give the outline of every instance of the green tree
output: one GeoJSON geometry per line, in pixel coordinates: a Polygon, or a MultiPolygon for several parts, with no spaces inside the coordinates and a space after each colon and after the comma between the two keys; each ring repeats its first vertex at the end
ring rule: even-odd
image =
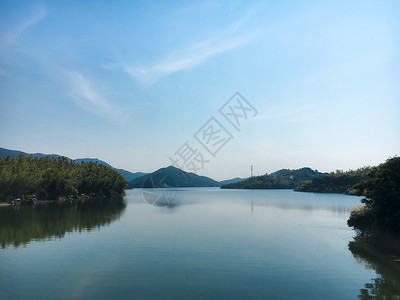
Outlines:
{"type": "Polygon", "coordinates": [[[100,196],[108,196],[117,195],[122,196],[127,183],[121,174],[112,168],[92,162],[86,163],[77,163],[64,157],[57,158],[49,156],[38,158],[22,154],[16,158],[6,157],[0,157],[0,201],[10,201],[17,197],[28,201],[32,199],[34,193],[40,199],[51,200],[55,200],[72,196],[74,198],[81,194],[100,196]]]}
{"type": "Polygon", "coordinates": [[[361,232],[366,232],[375,230],[396,232],[400,233],[400,157],[389,158],[385,163],[371,169],[368,175],[369,179],[365,180],[354,186],[358,195],[363,195],[366,197],[362,199],[363,207],[352,212],[348,221],[348,225],[361,232]]]}

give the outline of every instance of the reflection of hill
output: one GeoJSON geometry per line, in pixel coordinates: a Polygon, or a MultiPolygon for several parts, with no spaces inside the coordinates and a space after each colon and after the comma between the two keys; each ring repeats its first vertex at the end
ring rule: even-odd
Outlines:
{"type": "Polygon", "coordinates": [[[370,239],[358,237],[352,242],[349,243],[349,248],[357,262],[361,263],[368,269],[373,269],[380,277],[371,279],[371,282],[365,284],[365,287],[360,290],[359,299],[400,299],[400,239],[397,237],[381,237],[383,236],[370,239]],[[383,244],[385,248],[382,248],[383,244]]]}
{"type": "Polygon", "coordinates": [[[33,206],[5,207],[0,209],[0,244],[3,249],[8,245],[13,245],[16,247],[27,244],[32,240],[42,240],[56,237],[61,238],[68,232],[86,230],[91,230],[103,226],[108,225],[119,218],[125,208],[125,205],[122,198],[106,198],[102,199],[85,200],[84,202],[78,201],[59,204],[55,203],[44,204],[40,204],[33,206]]]}

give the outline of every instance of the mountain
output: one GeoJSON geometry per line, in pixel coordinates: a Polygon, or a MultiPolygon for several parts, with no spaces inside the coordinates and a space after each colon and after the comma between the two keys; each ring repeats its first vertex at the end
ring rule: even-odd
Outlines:
{"type": "MultiPolygon", "coordinates": [[[[16,150],[12,150],[3,148],[0,147],[0,156],[5,157],[9,156],[12,157],[16,157],[20,155],[20,154],[29,155],[40,158],[46,156],[50,156],[58,158],[63,156],[57,154],[53,154],[33,153],[28,153],[16,150]]],[[[119,169],[113,168],[116,170],[120,172],[127,182],[128,182],[138,177],[145,175],[146,173],[139,172],[133,173],[129,171],[123,169],[119,169]]],[[[100,160],[96,158],[79,158],[74,160],[69,158],[68,157],[69,160],[74,161],[78,163],[85,162],[92,162],[110,167],[111,167],[111,165],[104,161],[100,160]]]]}
{"type": "MultiPolygon", "coordinates": [[[[148,173],[138,172],[133,173],[124,169],[113,168],[117,171],[121,173],[121,174],[125,179],[128,182],[136,178],[146,175],[148,173]]],[[[81,159],[75,159],[76,162],[93,162],[98,164],[107,166],[111,167],[112,166],[103,161],[98,159],[87,158],[83,158],[81,159]]]]}
{"type": "Polygon", "coordinates": [[[89,162],[98,163],[96,164],[104,165],[110,167],[112,166],[107,163],[103,161],[96,158],[95,159],[91,158],[77,158],[79,159],[75,159],[74,161],[79,163],[84,162],[88,163],[89,162]]]}
{"type": "Polygon", "coordinates": [[[221,186],[221,188],[244,189],[294,189],[301,181],[310,180],[316,178],[320,178],[329,174],[327,173],[322,173],[307,167],[303,168],[294,170],[284,169],[279,170],[270,174],[266,174],[261,176],[252,177],[242,181],[221,186]]]}
{"type": "Polygon", "coordinates": [[[219,182],[205,176],[200,176],[194,173],[189,173],[172,166],[167,167],[159,169],[152,173],[144,175],[129,182],[132,187],[136,188],[140,188],[145,187],[145,188],[158,187],[215,187],[221,186],[219,182]]]}
{"type": "Polygon", "coordinates": [[[247,178],[241,178],[237,177],[235,178],[234,178],[226,180],[220,181],[221,186],[222,185],[225,185],[239,182],[244,180],[247,178]]]}
{"type": "Polygon", "coordinates": [[[114,169],[120,172],[123,177],[124,177],[127,182],[129,182],[135,179],[148,174],[149,173],[137,172],[133,173],[123,169],[114,169]]]}
{"type": "Polygon", "coordinates": [[[55,154],[50,154],[34,153],[34,154],[22,152],[22,151],[6,149],[4,148],[0,148],[0,156],[5,157],[9,156],[12,157],[16,157],[20,155],[20,154],[29,155],[40,158],[46,156],[50,156],[55,157],[57,158],[62,156],[55,154]]]}
{"type": "Polygon", "coordinates": [[[275,179],[282,178],[288,178],[293,180],[294,181],[302,181],[317,178],[323,177],[329,174],[327,173],[322,173],[317,171],[319,170],[312,170],[311,168],[307,167],[302,167],[304,168],[289,170],[291,169],[282,169],[274,172],[268,175],[275,179]]]}

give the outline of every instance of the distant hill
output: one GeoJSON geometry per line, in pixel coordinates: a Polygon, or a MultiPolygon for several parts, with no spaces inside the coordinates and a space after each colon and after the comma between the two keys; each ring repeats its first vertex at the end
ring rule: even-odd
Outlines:
{"type": "Polygon", "coordinates": [[[94,158],[96,159],[90,158],[77,158],[79,159],[75,159],[74,161],[79,163],[84,162],[91,162],[110,167],[112,166],[107,163],[101,160],[94,158]]]}
{"type": "Polygon", "coordinates": [[[309,192],[330,193],[334,193],[355,194],[355,189],[354,191],[353,186],[363,180],[368,179],[368,173],[371,168],[369,167],[364,167],[356,170],[342,171],[331,172],[329,175],[321,178],[315,178],[311,180],[304,181],[299,183],[295,188],[296,191],[309,192]]]}
{"type": "MultiPolygon", "coordinates": [[[[53,154],[33,153],[28,153],[16,150],[12,150],[3,148],[0,147],[0,156],[5,157],[9,156],[13,157],[17,157],[21,154],[27,155],[31,155],[34,157],[42,158],[40,157],[50,156],[58,158],[63,156],[57,154],[53,154]]],[[[145,175],[146,173],[139,172],[133,173],[129,171],[123,169],[119,169],[113,168],[118,171],[119,171],[124,178],[128,182],[138,177],[145,175]]],[[[74,161],[79,163],[82,162],[92,162],[110,167],[112,166],[106,162],[103,161],[96,158],[79,158],[74,160],[69,158],[68,157],[69,160],[74,161]]]]}
{"type": "Polygon", "coordinates": [[[62,156],[55,154],[51,154],[33,153],[27,153],[20,151],[16,150],[12,150],[3,148],[0,148],[0,156],[5,157],[9,156],[12,157],[16,157],[20,155],[20,154],[29,155],[33,155],[31,156],[42,158],[40,157],[48,156],[57,157],[57,158],[62,156]]]}
{"type": "Polygon", "coordinates": [[[221,186],[219,182],[205,176],[200,176],[194,173],[189,173],[172,166],[167,167],[159,169],[152,173],[134,179],[129,182],[131,186],[135,188],[139,188],[166,187],[166,186],[173,187],[216,187],[221,186]]]}
{"type": "Polygon", "coordinates": [[[294,189],[301,181],[310,180],[317,178],[321,178],[329,174],[327,173],[322,173],[307,167],[295,170],[283,169],[272,173],[254,177],[245,180],[221,186],[221,188],[230,189],[294,189]]]}
{"type": "Polygon", "coordinates": [[[133,173],[123,169],[114,169],[120,172],[122,176],[126,179],[127,182],[129,182],[135,179],[148,174],[149,173],[137,172],[133,173]]]}
{"type": "Polygon", "coordinates": [[[247,178],[241,178],[238,177],[234,178],[226,180],[220,181],[221,186],[222,185],[225,185],[233,183],[236,183],[244,180],[247,178]]]}

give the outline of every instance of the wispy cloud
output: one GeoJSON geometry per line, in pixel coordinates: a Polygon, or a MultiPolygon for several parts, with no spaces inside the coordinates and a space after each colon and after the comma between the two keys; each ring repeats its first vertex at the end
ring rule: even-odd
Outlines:
{"type": "Polygon", "coordinates": [[[75,71],[66,71],[65,73],[68,79],[68,94],[79,106],[88,111],[98,116],[113,120],[123,124],[126,120],[126,116],[122,110],[116,105],[111,103],[97,91],[93,84],[89,79],[84,76],[79,72],[75,71]]]}
{"type": "Polygon", "coordinates": [[[170,74],[189,69],[199,65],[203,63],[214,56],[239,47],[249,42],[249,37],[243,37],[234,39],[226,40],[222,42],[213,40],[204,41],[182,51],[181,50],[169,55],[168,57],[152,65],[139,67],[137,66],[132,66],[128,64],[121,64],[120,67],[135,80],[145,85],[151,85],[163,77],[170,75],[170,74]]]}
{"type": "Polygon", "coordinates": [[[5,32],[5,33],[0,42],[1,44],[0,43],[1,48],[5,48],[6,49],[12,47],[15,43],[18,38],[29,28],[33,26],[38,23],[47,16],[47,9],[42,7],[34,13],[29,17],[21,21],[12,28],[5,32]]]}
{"type": "Polygon", "coordinates": [[[231,31],[234,32],[235,32],[239,31],[246,22],[252,18],[252,16],[260,10],[262,6],[260,5],[256,5],[249,10],[237,21],[231,26],[231,31]]]}
{"type": "Polygon", "coordinates": [[[260,7],[255,7],[243,15],[243,17],[231,24],[224,30],[210,39],[194,42],[191,46],[179,49],[179,48],[168,54],[163,58],[153,64],[143,66],[130,64],[126,62],[108,65],[104,68],[119,68],[125,72],[136,81],[146,86],[150,86],[160,79],[174,73],[186,70],[200,65],[215,56],[235,49],[243,46],[249,43],[254,39],[256,35],[248,32],[240,34],[238,33],[243,26],[260,7]]]}

